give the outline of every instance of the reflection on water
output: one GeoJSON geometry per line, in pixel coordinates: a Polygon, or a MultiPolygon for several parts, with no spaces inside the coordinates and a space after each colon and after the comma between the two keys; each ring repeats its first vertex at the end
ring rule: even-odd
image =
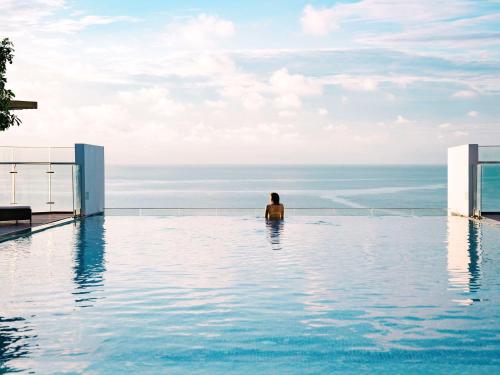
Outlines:
{"type": "Polygon", "coordinates": [[[284,226],[284,221],[282,220],[266,220],[266,226],[268,230],[268,239],[271,244],[273,250],[281,250],[280,236],[283,230],[284,226]]]}
{"type": "Polygon", "coordinates": [[[28,325],[25,319],[21,317],[7,318],[0,316],[0,374],[6,372],[15,371],[17,370],[9,365],[9,361],[19,358],[27,357],[30,352],[29,350],[31,346],[29,339],[34,337],[28,333],[32,330],[28,325]]]}
{"type": "Polygon", "coordinates": [[[79,226],[76,235],[74,278],[77,290],[73,293],[76,297],[75,302],[84,304],[79,307],[89,307],[93,305],[90,303],[97,299],[91,296],[96,287],[102,286],[105,269],[105,243],[104,216],[94,216],[78,222],[79,226]]]}
{"type": "MultiPolygon", "coordinates": [[[[448,218],[448,262],[449,284],[450,288],[462,290],[467,293],[474,293],[479,289],[480,285],[481,257],[481,225],[465,218],[452,216],[448,218]]],[[[455,301],[461,304],[473,304],[474,298],[468,298],[455,301]]]]}

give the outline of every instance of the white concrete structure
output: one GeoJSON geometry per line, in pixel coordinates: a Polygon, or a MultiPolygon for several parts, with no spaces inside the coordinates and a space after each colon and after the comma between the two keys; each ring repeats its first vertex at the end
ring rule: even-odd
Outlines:
{"type": "Polygon", "coordinates": [[[105,179],[104,166],[104,147],[85,144],[75,144],[75,163],[79,165],[80,173],[80,193],[81,215],[86,216],[103,213],[104,212],[105,192],[104,183],[105,179]]]}
{"type": "Polygon", "coordinates": [[[474,214],[477,183],[478,144],[468,144],[459,146],[448,148],[448,211],[450,215],[473,216],[474,214]]]}

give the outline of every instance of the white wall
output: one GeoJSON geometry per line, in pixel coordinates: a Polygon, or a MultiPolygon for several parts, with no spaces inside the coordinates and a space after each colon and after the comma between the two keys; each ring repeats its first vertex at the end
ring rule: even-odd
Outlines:
{"type": "Polygon", "coordinates": [[[81,213],[85,216],[96,214],[104,212],[105,196],[104,183],[105,179],[104,162],[104,147],[85,144],[75,144],[75,161],[80,167],[80,191],[81,213]]]}
{"type": "Polygon", "coordinates": [[[478,144],[468,144],[449,148],[448,151],[448,210],[449,214],[453,215],[472,216],[474,213],[474,199],[476,184],[475,178],[478,159],[478,144]]]}

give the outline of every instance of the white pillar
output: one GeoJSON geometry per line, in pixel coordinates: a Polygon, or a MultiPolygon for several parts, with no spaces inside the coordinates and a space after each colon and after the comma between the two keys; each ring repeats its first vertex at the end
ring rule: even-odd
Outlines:
{"type": "Polygon", "coordinates": [[[105,194],[104,185],[105,178],[104,163],[104,147],[86,144],[75,144],[75,163],[79,165],[80,173],[79,189],[80,193],[81,215],[86,216],[103,213],[104,211],[105,194]]]}
{"type": "Polygon", "coordinates": [[[476,191],[476,179],[478,159],[478,144],[468,144],[459,146],[448,148],[448,211],[449,215],[474,216],[474,206],[476,191]]]}

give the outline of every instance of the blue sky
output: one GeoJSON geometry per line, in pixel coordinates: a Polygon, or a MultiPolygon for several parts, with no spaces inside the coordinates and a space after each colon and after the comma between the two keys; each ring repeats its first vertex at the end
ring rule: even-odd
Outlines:
{"type": "Polygon", "coordinates": [[[105,145],[109,163],[445,163],[446,147],[465,143],[500,144],[500,1],[442,0],[437,7],[434,1],[363,0],[359,1],[127,1],[1,0],[0,5],[0,37],[10,37],[16,47],[15,63],[8,70],[9,85],[20,99],[33,99],[39,102],[39,110],[21,113],[24,125],[0,134],[2,144],[23,145],[68,145],[78,141],[105,145]]]}

